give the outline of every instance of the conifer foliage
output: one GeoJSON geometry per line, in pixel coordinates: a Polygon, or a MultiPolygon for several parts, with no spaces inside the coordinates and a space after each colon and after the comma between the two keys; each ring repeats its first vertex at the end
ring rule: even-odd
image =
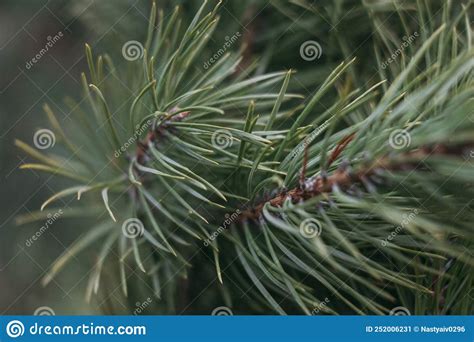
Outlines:
{"type": "MultiPolygon", "coordinates": [[[[132,312],[137,298],[155,297],[150,313],[208,313],[221,306],[236,314],[394,314],[401,308],[412,314],[473,314],[474,308],[473,202],[474,160],[474,62],[471,1],[303,1],[270,1],[256,11],[255,21],[262,20],[269,25],[247,25],[242,31],[222,33],[232,3],[202,3],[201,7],[185,11],[152,4],[145,41],[130,40],[110,53],[97,54],[88,44],[85,49],[89,70],[82,75],[83,90],[67,100],[74,112],[73,123],[64,127],[49,106],[44,107],[57,145],[46,153],[18,140],[15,144],[34,160],[20,168],[44,171],[70,180],[70,186],[48,198],[34,217],[41,218],[49,211],[64,210],[64,215],[95,218],[95,223],[52,266],[43,283],[48,284],[73,258],[93,253],[94,257],[86,298],[107,297],[107,292],[119,287],[132,312]],[[63,209],[58,199],[77,197],[78,204],[63,209]],[[300,40],[315,31],[314,39],[300,40]]],[[[118,312],[112,299],[102,300],[105,311],[118,312]]]]}

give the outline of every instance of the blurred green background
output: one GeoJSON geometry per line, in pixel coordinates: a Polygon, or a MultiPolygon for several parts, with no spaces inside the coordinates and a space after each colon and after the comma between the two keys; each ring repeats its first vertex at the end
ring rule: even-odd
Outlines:
{"type": "Polygon", "coordinates": [[[42,221],[21,225],[16,224],[17,216],[38,210],[42,202],[58,188],[57,180],[53,183],[49,176],[30,171],[18,170],[25,157],[14,145],[15,139],[20,139],[32,145],[34,131],[48,127],[42,107],[46,102],[62,119],[62,124],[67,125],[68,110],[63,101],[67,95],[80,99],[80,73],[86,66],[83,50],[84,42],[90,42],[92,46],[100,49],[112,46],[126,33],[132,39],[140,39],[142,24],[147,18],[150,1],[60,1],[32,0],[28,1],[2,0],[0,6],[0,199],[0,314],[32,314],[38,307],[47,306],[53,309],[56,314],[83,314],[94,313],[96,305],[88,305],[84,300],[84,288],[88,278],[89,267],[84,261],[74,260],[58,280],[45,287],[41,285],[42,276],[54,260],[76,239],[88,228],[86,220],[61,219],[55,222],[30,246],[25,242],[44,225],[42,221]],[[37,63],[28,68],[25,64],[45,47],[49,37],[55,37],[60,31],[62,36],[37,63]]]}

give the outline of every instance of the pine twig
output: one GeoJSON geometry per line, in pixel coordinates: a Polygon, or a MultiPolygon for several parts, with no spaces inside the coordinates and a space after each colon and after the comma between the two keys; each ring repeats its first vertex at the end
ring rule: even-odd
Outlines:
{"type": "Polygon", "coordinates": [[[153,128],[148,132],[146,136],[143,140],[138,142],[135,153],[136,159],[139,164],[143,164],[146,160],[145,156],[146,156],[150,145],[156,142],[159,138],[164,136],[166,131],[169,127],[169,122],[178,122],[183,120],[189,116],[190,112],[186,111],[176,115],[170,114],[167,117],[161,124],[153,128]]]}
{"type": "MultiPolygon", "coordinates": [[[[350,188],[353,184],[362,183],[367,179],[381,171],[395,171],[420,169],[420,161],[431,155],[444,155],[461,156],[464,150],[474,148],[474,143],[462,144],[464,145],[450,146],[443,144],[439,144],[429,147],[424,147],[403,153],[395,157],[387,155],[377,159],[366,167],[355,173],[348,170],[347,166],[338,169],[332,174],[326,177],[318,176],[316,178],[310,177],[304,182],[304,186],[299,186],[288,191],[281,193],[270,199],[242,212],[239,217],[240,222],[247,220],[258,220],[262,213],[263,208],[267,203],[272,206],[277,207],[281,207],[288,198],[294,203],[305,201],[325,193],[331,193],[336,186],[343,190],[350,188]]],[[[343,139],[346,145],[352,138],[349,136],[343,139]]],[[[343,145],[339,144],[338,147],[343,145]]]]}

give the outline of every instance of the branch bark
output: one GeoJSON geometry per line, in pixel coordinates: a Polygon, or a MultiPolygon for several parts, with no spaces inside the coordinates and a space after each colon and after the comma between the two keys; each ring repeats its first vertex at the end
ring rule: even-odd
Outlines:
{"type": "Polygon", "coordinates": [[[263,208],[267,203],[275,207],[281,207],[288,198],[294,203],[310,199],[325,193],[331,193],[336,185],[342,190],[346,190],[354,184],[364,184],[370,177],[383,171],[398,171],[403,170],[407,171],[424,168],[422,164],[424,159],[431,155],[443,155],[462,156],[466,150],[471,151],[474,149],[474,143],[466,143],[466,144],[451,146],[443,144],[438,144],[417,149],[399,154],[395,156],[387,155],[379,158],[362,168],[356,172],[349,171],[347,167],[341,167],[329,176],[318,176],[315,178],[309,178],[301,185],[288,191],[283,192],[270,199],[242,212],[238,219],[239,221],[250,220],[258,220],[262,213],[263,208]]]}

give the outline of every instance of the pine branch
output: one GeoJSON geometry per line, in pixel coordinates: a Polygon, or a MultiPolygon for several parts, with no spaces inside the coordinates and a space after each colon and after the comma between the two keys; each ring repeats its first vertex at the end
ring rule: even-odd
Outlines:
{"type": "MultiPolygon", "coordinates": [[[[208,296],[217,305],[223,297],[229,305],[247,305],[244,311],[313,314],[317,312],[370,313],[385,314],[397,303],[420,308],[420,293],[428,296],[421,305],[426,311],[466,313],[474,307],[474,301],[458,305],[459,294],[472,288],[474,257],[465,251],[473,245],[472,212],[459,212],[472,198],[472,166],[467,156],[473,147],[474,120],[467,120],[473,109],[474,65],[469,8],[436,1],[429,9],[423,4],[335,2],[327,1],[312,5],[303,0],[293,3],[271,2],[277,11],[261,14],[272,24],[253,40],[253,55],[265,50],[264,60],[235,75],[246,59],[222,48],[224,30],[217,30],[219,4],[205,15],[206,3],[192,10],[192,18],[177,9],[167,18],[153,5],[141,59],[114,64],[110,55],[94,56],[92,47],[85,47],[90,74],[82,76],[87,108],[69,99],[74,125],[62,128],[50,108],[47,113],[61,148],[41,152],[20,141],[15,144],[39,163],[21,166],[68,178],[74,184],[46,199],[41,209],[62,198],[76,195],[84,210],[69,211],[80,218],[101,209],[96,223],[53,265],[44,282],[49,283],[73,256],[93,246],[100,248],[87,289],[88,298],[99,291],[101,274],[116,248],[118,269],[105,283],[119,282],[124,298],[142,290],[142,281],[131,276],[136,271],[145,272],[155,295],[170,313],[189,303],[177,303],[176,289],[188,283],[190,290],[210,288],[208,296]],[[323,57],[316,64],[294,60],[302,42],[327,36],[323,57]],[[391,146],[392,134],[398,130],[408,135],[408,146],[391,146]],[[265,200],[239,214],[243,202],[254,202],[263,192],[265,200]],[[315,90],[304,103],[301,95],[289,92],[296,88],[315,90]],[[409,37],[415,31],[421,34],[406,48],[403,36],[409,37]],[[278,69],[291,65],[290,71],[265,73],[265,68],[278,69]],[[307,227],[324,232],[321,236],[304,231],[307,227]],[[453,259],[454,266],[445,270],[447,259],[453,259]],[[333,30],[327,23],[337,24],[343,31],[333,30]],[[404,52],[390,62],[395,50],[404,52]],[[218,51],[219,59],[205,59],[218,51]],[[394,14],[389,28],[383,23],[394,14]],[[429,26],[421,19],[432,16],[429,26]],[[295,82],[293,67],[300,70],[295,82]],[[295,24],[290,36],[284,33],[295,24]],[[249,289],[243,297],[240,288],[249,289]],[[137,228],[137,235],[126,228],[137,228]],[[362,58],[354,59],[353,50],[362,58]]],[[[24,218],[20,221],[44,218],[44,213],[34,213],[34,218],[24,218]]],[[[195,301],[194,307],[211,305],[195,301]]]]}
{"type": "Polygon", "coordinates": [[[165,116],[161,123],[153,124],[153,127],[149,131],[146,136],[143,140],[138,142],[135,154],[135,158],[139,164],[144,164],[146,159],[150,159],[148,152],[150,145],[155,145],[163,138],[165,138],[167,132],[172,133],[170,130],[171,126],[170,127],[171,122],[179,122],[183,120],[190,115],[190,111],[181,112],[177,114],[173,114],[178,110],[176,109],[173,110],[169,114],[165,116]]]}
{"type": "MultiPolygon", "coordinates": [[[[289,199],[293,203],[300,203],[319,196],[326,193],[331,193],[336,187],[343,191],[348,189],[355,184],[370,185],[372,176],[380,176],[385,171],[393,172],[402,170],[406,172],[413,171],[424,171],[423,160],[428,157],[443,156],[449,156],[462,158],[466,155],[466,151],[474,151],[474,144],[466,142],[455,146],[440,143],[432,146],[427,146],[395,156],[391,155],[384,156],[370,163],[366,166],[357,171],[350,170],[349,163],[344,163],[334,172],[330,175],[319,176],[307,178],[302,185],[290,190],[284,191],[273,198],[268,200],[242,212],[239,216],[239,221],[248,220],[259,221],[262,215],[262,209],[267,204],[274,207],[281,207],[285,201],[289,199]]],[[[343,147],[347,145],[350,138],[345,137],[332,154],[331,162],[342,151],[343,147]]]]}

